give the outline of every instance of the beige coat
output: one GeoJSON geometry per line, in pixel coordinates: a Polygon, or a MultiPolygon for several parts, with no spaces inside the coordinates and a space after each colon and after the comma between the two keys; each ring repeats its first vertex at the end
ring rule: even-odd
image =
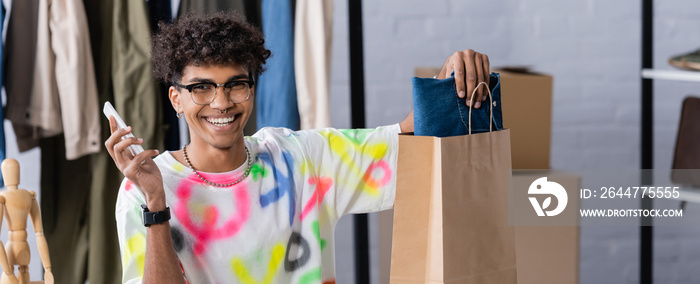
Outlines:
{"type": "Polygon", "coordinates": [[[31,89],[29,105],[25,107],[25,121],[20,123],[33,128],[33,132],[16,134],[21,151],[36,144],[32,140],[64,133],[67,160],[73,160],[85,155],[98,152],[102,144],[100,134],[100,115],[87,21],[83,4],[81,0],[40,0],[38,12],[36,57],[33,70],[34,80],[31,89]]]}
{"type": "Polygon", "coordinates": [[[296,7],[294,41],[294,53],[295,75],[297,91],[297,98],[300,120],[300,129],[319,129],[331,126],[329,106],[330,78],[330,66],[332,43],[333,1],[303,0],[296,0],[296,7]]]}

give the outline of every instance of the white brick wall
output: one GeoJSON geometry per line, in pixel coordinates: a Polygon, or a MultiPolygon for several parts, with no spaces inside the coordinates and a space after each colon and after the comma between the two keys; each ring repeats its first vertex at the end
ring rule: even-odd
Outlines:
{"type": "MultiPolygon", "coordinates": [[[[551,164],[554,168],[571,170],[601,168],[639,168],[640,80],[641,3],[635,0],[501,0],[497,1],[475,0],[427,1],[409,0],[364,0],[363,4],[367,116],[367,127],[400,122],[412,106],[410,78],[415,66],[438,66],[453,51],[469,48],[489,54],[492,66],[527,65],[554,76],[551,164]]],[[[583,227],[581,233],[581,283],[639,283],[639,228],[583,227]]],[[[700,0],[657,0],[655,5],[655,67],[671,70],[666,61],[669,56],[700,48],[700,0]]],[[[700,229],[666,227],[655,230],[655,283],[699,283],[700,279],[696,269],[700,263],[700,229]]],[[[690,93],[700,94],[700,83],[655,81],[655,167],[670,168],[682,98],[690,93]]],[[[349,95],[347,21],[347,1],[336,1],[331,96],[333,126],[349,128],[349,95]]],[[[352,251],[342,250],[352,248],[350,239],[345,237],[351,232],[350,222],[341,222],[336,234],[338,238],[337,269],[339,283],[353,283],[352,251]]],[[[700,210],[698,205],[689,205],[686,210],[700,210]]],[[[674,208],[676,203],[662,204],[674,208]]]]}

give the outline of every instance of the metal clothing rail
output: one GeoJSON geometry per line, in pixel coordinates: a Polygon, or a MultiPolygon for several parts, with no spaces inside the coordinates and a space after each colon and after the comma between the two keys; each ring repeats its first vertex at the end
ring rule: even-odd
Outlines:
{"type": "MultiPolygon", "coordinates": [[[[642,78],[641,83],[641,163],[641,169],[653,169],[653,80],[648,78],[642,78]]],[[[651,218],[642,218],[640,229],[640,284],[649,284],[653,283],[653,225],[651,218]]],[[[653,69],[653,0],[643,0],[642,3],[641,19],[642,23],[641,36],[641,55],[642,69],[653,69]]],[[[652,198],[642,198],[641,204],[642,208],[653,208],[652,198]]],[[[642,175],[642,184],[652,184],[651,175],[642,175]]]]}
{"type": "MultiPolygon", "coordinates": [[[[364,72],[363,39],[362,12],[362,0],[348,0],[349,52],[350,78],[351,116],[351,128],[356,129],[365,127],[364,72]]],[[[354,243],[355,275],[356,283],[362,284],[366,284],[370,283],[370,268],[369,245],[368,222],[367,214],[356,214],[353,219],[354,233],[354,243]]]]}

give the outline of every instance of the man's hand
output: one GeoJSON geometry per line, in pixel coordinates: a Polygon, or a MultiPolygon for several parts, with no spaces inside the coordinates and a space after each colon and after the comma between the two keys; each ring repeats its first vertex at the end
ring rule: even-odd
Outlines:
{"type": "MultiPolygon", "coordinates": [[[[449,76],[454,71],[457,94],[461,98],[467,97],[466,105],[470,105],[470,100],[473,92],[475,96],[474,101],[474,108],[480,108],[481,102],[485,100],[487,92],[484,88],[480,88],[474,93],[475,88],[479,82],[486,82],[487,86],[489,84],[490,66],[488,55],[479,53],[471,49],[463,51],[457,51],[447,58],[437,78],[443,79],[449,76]]],[[[414,120],[413,115],[413,109],[409,114],[400,124],[401,132],[413,132],[414,128],[413,124],[414,120]]]]}
{"type": "Polygon", "coordinates": [[[151,157],[160,153],[156,150],[150,149],[134,156],[127,148],[132,145],[142,145],[143,139],[133,137],[122,139],[122,137],[132,132],[131,126],[119,130],[114,116],[109,118],[111,135],[105,142],[106,147],[117,167],[124,175],[128,179],[133,182],[144,195],[146,199],[146,204],[151,211],[159,211],[164,210],[166,206],[161,173],[157,166],[151,157]]]}
{"type": "MultiPolygon", "coordinates": [[[[486,82],[487,86],[489,84],[490,66],[488,55],[479,53],[471,49],[463,51],[457,51],[447,58],[437,78],[442,79],[447,78],[454,71],[457,94],[461,98],[467,97],[466,105],[470,105],[470,100],[475,87],[481,82],[486,82]]],[[[487,92],[482,88],[478,88],[475,94],[474,103],[474,107],[479,109],[481,102],[485,100],[487,92]]]]}

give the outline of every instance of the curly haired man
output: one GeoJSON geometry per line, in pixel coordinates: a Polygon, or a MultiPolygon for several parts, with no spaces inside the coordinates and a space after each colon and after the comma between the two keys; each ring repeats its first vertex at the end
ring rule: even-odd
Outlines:
{"type": "MultiPolygon", "coordinates": [[[[346,214],[378,211],[393,208],[398,133],[413,131],[413,113],[400,123],[373,129],[353,130],[330,129],[295,131],[283,128],[264,128],[251,137],[244,136],[243,129],[251,113],[255,96],[255,77],[263,72],[265,61],[272,54],[265,48],[262,33],[235,15],[219,13],[205,17],[187,16],[170,25],[163,25],[153,44],[153,63],[156,77],[170,84],[169,94],[173,109],[188,122],[191,141],[183,150],[160,153],[156,150],[147,150],[135,156],[127,150],[130,145],[143,143],[142,139],[121,137],[131,132],[131,128],[117,129],[114,120],[110,119],[112,134],[105,144],[116,165],[126,177],[120,187],[116,213],[123,264],[123,283],[335,283],[333,229],[339,218],[346,214]]],[[[453,53],[445,62],[440,78],[454,71],[459,95],[470,94],[476,84],[489,74],[488,56],[470,50],[453,53]]],[[[482,101],[483,94],[478,93],[475,102],[482,101]]]]}

